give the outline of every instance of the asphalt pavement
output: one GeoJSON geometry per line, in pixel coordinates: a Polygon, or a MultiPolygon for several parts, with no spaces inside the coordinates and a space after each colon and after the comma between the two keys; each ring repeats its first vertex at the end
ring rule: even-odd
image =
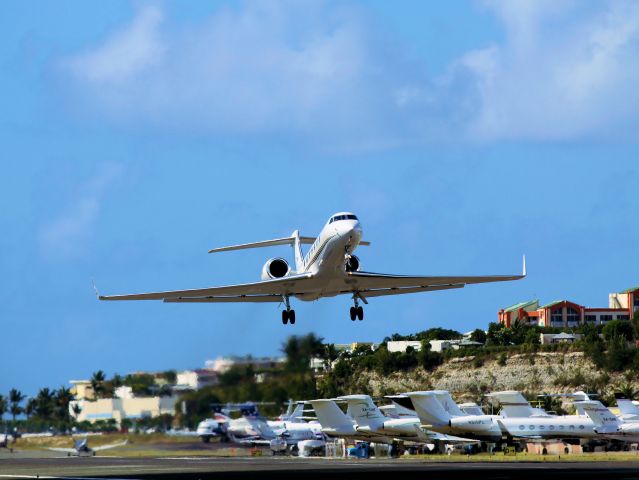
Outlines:
{"type": "Polygon", "coordinates": [[[572,478],[605,480],[639,478],[639,462],[516,462],[512,463],[492,462],[434,462],[406,459],[343,459],[268,457],[223,458],[201,457],[62,457],[36,458],[18,455],[11,456],[3,455],[0,459],[0,478],[78,478],[87,479],[100,478],[123,479],[213,479],[218,480],[248,478],[259,480],[271,479],[286,480],[346,479],[350,480],[384,478],[388,480],[464,478],[470,480],[489,478],[493,480],[533,478],[540,480],[555,478],[568,479],[572,478]]]}

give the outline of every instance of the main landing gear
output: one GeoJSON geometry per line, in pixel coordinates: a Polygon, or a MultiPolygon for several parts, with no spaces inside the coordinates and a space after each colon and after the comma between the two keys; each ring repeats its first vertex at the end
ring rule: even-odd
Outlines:
{"type": "Polygon", "coordinates": [[[359,305],[359,299],[355,295],[354,300],[354,306],[350,308],[350,317],[353,322],[357,319],[361,321],[364,317],[363,307],[359,305]]]}
{"type": "Polygon", "coordinates": [[[287,309],[282,311],[282,324],[286,324],[290,322],[291,325],[295,324],[296,319],[295,316],[295,310],[290,309],[290,305],[288,296],[287,296],[283,298],[287,309]]]}

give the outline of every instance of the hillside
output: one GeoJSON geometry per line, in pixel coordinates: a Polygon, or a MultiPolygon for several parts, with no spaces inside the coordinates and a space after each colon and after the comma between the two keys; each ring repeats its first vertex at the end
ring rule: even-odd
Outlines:
{"type": "Polygon", "coordinates": [[[605,396],[614,395],[615,390],[628,388],[628,374],[611,373],[598,369],[593,362],[585,357],[583,352],[539,352],[537,353],[507,355],[496,359],[477,362],[475,356],[452,358],[430,371],[420,367],[382,375],[372,370],[360,370],[352,377],[356,379],[351,386],[354,392],[365,392],[378,396],[414,390],[437,389],[449,390],[458,400],[479,401],[483,393],[500,390],[520,390],[532,395],[542,393],[561,393],[582,390],[601,393],[605,396]]]}

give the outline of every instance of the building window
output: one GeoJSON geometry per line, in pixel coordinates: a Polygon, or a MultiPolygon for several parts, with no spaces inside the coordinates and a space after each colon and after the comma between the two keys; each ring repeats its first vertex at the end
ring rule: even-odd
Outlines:
{"type": "Polygon", "coordinates": [[[570,307],[569,306],[566,310],[567,314],[567,322],[578,323],[580,319],[580,315],[579,311],[574,308],[570,307]]]}
{"type": "Polygon", "coordinates": [[[596,322],[597,316],[595,315],[586,315],[584,316],[585,322],[596,322]]]}
{"type": "Polygon", "coordinates": [[[612,319],[612,315],[604,314],[606,315],[600,315],[600,321],[603,322],[611,321],[612,319]]]}
{"type": "Polygon", "coordinates": [[[617,320],[628,320],[630,319],[629,315],[625,315],[621,314],[623,315],[617,315],[617,320]]]}
{"type": "Polygon", "coordinates": [[[563,323],[562,309],[558,307],[558,309],[552,311],[551,314],[551,323],[563,323]]]}

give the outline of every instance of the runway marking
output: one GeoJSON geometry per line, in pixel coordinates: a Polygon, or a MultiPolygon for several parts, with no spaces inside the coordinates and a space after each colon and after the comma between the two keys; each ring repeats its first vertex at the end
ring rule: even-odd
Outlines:
{"type": "MultiPolygon", "coordinates": [[[[36,475],[27,475],[11,474],[7,475],[3,474],[0,474],[0,478],[14,478],[37,479],[54,479],[77,480],[104,480],[103,478],[91,477],[63,476],[58,476],[36,475]]],[[[120,478],[111,478],[108,480],[130,480],[132,479],[120,478]]]]}

